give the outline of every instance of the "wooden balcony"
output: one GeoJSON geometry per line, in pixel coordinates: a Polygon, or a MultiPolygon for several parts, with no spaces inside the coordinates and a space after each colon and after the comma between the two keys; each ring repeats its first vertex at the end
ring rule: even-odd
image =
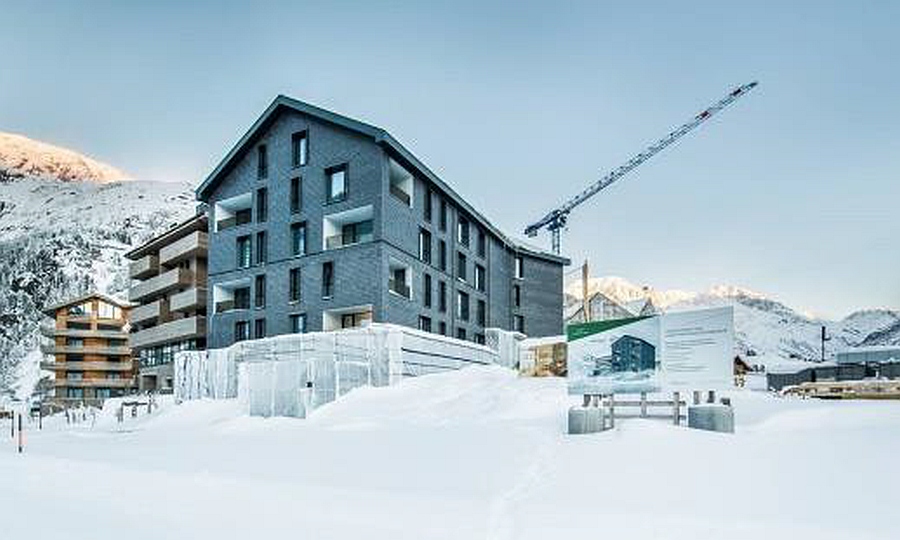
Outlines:
{"type": "Polygon", "coordinates": [[[41,369],[52,371],[104,371],[129,372],[135,367],[133,362],[130,358],[120,362],[95,362],[91,361],[85,362],[40,362],[41,369]]]}

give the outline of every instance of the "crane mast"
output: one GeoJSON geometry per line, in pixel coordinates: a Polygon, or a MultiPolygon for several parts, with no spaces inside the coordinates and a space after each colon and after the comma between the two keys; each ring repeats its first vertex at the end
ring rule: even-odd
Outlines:
{"type": "Polygon", "coordinates": [[[758,83],[754,81],[737,87],[726,96],[691,119],[626,162],[604,176],[586,189],[557,208],[551,211],[538,221],[528,226],[524,231],[527,236],[535,237],[542,228],[547,228],[551,234],[552,249],[554,253],[560,254],[560,243],[561,229],[565,227],[569,213],[578,206],[628,173],[653,156],[658,153],[732,103],[755,87],[758,83]]]}

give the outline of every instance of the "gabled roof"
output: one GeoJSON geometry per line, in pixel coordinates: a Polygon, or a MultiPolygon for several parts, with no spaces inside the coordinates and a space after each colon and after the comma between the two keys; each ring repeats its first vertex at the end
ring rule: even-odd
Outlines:
{"type": "Polygon", "coordinates": [[[82,303],[96,298],[121,308],[131,308],[134,304],[120,300],[102,293],[93,292],[81,296],[47,306],[43,309],[43,313],[49,316],[55,316],[56,311],[62,308],[82,303]]]}
{"type": "Polygon", "coordinates": [[[525,245],[509,238],[472,207],[384,129],[347,117],[283,95],[279,95],[241,138],[196,190],[197,199],[206,203],[212,192],[224,176],[232,169],[243,154],[260,136],[282,110],[292,110],[347,129],[371,138],[386,150],[403,165],[412,168],[442,191],[460,208],[514,250],[565,265],[570,264],[570,259],[525,245]]]}

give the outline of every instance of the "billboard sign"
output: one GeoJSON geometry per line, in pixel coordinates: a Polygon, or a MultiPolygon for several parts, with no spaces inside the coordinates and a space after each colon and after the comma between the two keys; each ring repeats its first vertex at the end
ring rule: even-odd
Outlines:
{"type": "Polygon", "coordinates": [[[722,388],[731,384],[733,348],[733,308],[726,307],[709,309],[675,312],[658,315],[601,321],[570,325],[567,329],[568,353],[567,365],[569,394],[597,394],[655,392],[683,389],[705,390],[722,388]]]}

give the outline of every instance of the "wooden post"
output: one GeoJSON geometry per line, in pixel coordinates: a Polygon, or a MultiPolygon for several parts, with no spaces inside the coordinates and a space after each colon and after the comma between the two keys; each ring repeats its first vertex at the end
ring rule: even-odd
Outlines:
{"type": "Polygon", "coordinates": [[[676,390],[673,394],[673,421],[674,425],[680,425],[680,393],[676,390]]]}
{"type": "Polygon", "coordinates": [[[22,416],[21,412],[18,416],[18,453],[22,454],[23,448],[23,425],[22,416]]]}
{"type": "Polygon", "coordinates": [[[700,391],[696,390],[694,391],[693,392],[693,404],[695,405],[699,405],[701,400],[700,391]]]}
{"type": "Polygon", "coordinates": [[[647,418],[647,392],[641,392],[640,397],[640,413],[642,418],[647,418]]]}

